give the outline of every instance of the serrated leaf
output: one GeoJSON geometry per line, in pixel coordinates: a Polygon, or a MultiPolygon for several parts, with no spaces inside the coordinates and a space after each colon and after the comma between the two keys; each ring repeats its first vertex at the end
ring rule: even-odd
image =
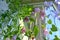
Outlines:
{"type": "Polygon", "coordinates": [[[53,24],[52,25],[51,31],[55,32],[56,30],[57,32],[57,27],[53,24]]]}
{"type": "Polygon", "coordinates": [[[50,18],[48,21],[48,24],[51,24],[52,22],[50,18]]]}

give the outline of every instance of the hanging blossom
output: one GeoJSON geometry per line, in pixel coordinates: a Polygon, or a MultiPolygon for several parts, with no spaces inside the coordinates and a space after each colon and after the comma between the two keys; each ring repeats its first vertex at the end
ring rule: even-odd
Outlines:
{"type": "Polygon", "coordinates": [[[28,40],[28,36],[25,35],[26,29],[24,26],[21,30],[22,33],[20,37],[22,37],[22,39],[20,40],[28,40]]]}
{"type": "Polygon", "coordinates": [[[59,16],[58,14],[57,19],[60,20],[60,15],[59,16]]]}
{"type": "MultiPolygon", "coordinates": [[[[57,10],[51,10],[49,11],[54,13],[50,13],[48,16],[49,18],[50,15],[54,17],[54,22],[56,25],[55,21],[55,17],[56,18],[59,20],[60,20],[59,11],[57,10]]],[[[59,6],[60,6],[60,5],[59,4],[59,6]]],[[[59,7],[58,8],[59,10],[59,7]]]]}
{"type": "Polygon", "coordinates": [[[60,0],[55,0],[55,3],[59,4],[57,3],[60,2],[60,0]]]}
{"type": "Polygon", "coordinates": [[[31,15],[34,15],[34,13],[36,17],[37,14],[35,13],[40,13],[40,9],[41,8],[37,7],[33,9],[35,10],[33,11],[32,11],[31,15]]]}
{"type": "Polygon", "coordinates": [[[38,13],[40,12],[40,7],[39,9],[38,7],[33,10],[38,13]]]}
{"type": "Polygon", "coordinates": [[[31,15],[34,15],[35,13],[36,12],[32,12],[31,15]]]}
{"type": "Polygon", "coordinates": [[[55,0],[55,3],[57,4],[57,8],[60,12],[60,0],[55,0]]]}
{"type": "Polygon", "coordinates": [[[50,12],[54,12],[48,15],[49,17],[50,15],[54,17],[55,18],[59,15],[59,11],[57,10],[50,10],[50,12]]]}
{"type": "Polygon", "coordinates": [[[21,31],[23,33],[27,32],[26,31],[26,28],[24,26],[21,31]]]}
{"type": "Polygon", "coordinates": [[[29,21],[29,17],[28,16],[24,18],[24,22],[28,22],[29,21]]]}
{"type": "Polygon", "coordinates": [[[29,39],[32,40],[36,40],[36,38],[31,38],[33,39],[29,39]]]}
{"type": "Polygon", "coordinates": [[[59,14],[55,14],[54,21],[55,25],[56,24],[55,19],[56,17],[59,21],[60,19],[60,15],[59,14]]]}
{"type": "Polygon", "coordinates": [[[43,32],[46,37],[49,33],[47,29],[45,27],[43,31],[43,32]]]}
{"type": "Polygon", "coordinates": [[[51,10],[49,11],[54,13],[47,15],[50,16],[50,15],[54,17],[54,22],[56,25],[55,19],[58,18],[56,19],[60,20],[59,13],[59,11],[57,10],[51,10]]]}
{"type": "Polygon", "coordinates": [[[46,4],[49,2],[45,1],[44,4],[45,6],[49,6],[46,4]]]}
{"type": "Polygon", "coordinates": [[[53,4],[52,0],[51,2],[48,2],[49,7],[50,6],[54,5],[53,4]]]}
{"type": "Polygon", "coordinates": [[[57,17],[59,12],[54,10],[50,10],[50,12],[53,12],[53,15],[51,14],[49,14],[53,16],[53,17],[57,17]]]}
{"type": "Polygon", "coordinates": [[[38,8],[34,8],[34,11],[32,11],[31,15],[35,15],[33,14],[38,13],[40,12],[40,8],[36,7],[38,8]]]}
{"type": "Polygon", "coordinates": [[[45,1],[44,4],[45,6],[49,6],[48,7],[53,5],[53,2],[52,1],[50,2],[45,1]]]}
{"type": "Polygon", "coordinates": [[[53,2],[49,2],[45,1],[44,4],[44,5],[47,11],[49,8],[49,7],[53,5],[53,2]]]}
{"type": "Polygon", "coordinates": [[[59,20],[60,20],[60,16],[58,11],[54,11],[54,17],[58,19],[59,20]]]}
{"type": "Polygon", "coordinates": [[[19,23],[21,27],[22,26],[23,28],[24,24],[23,19],[19,19],[19,23]]]}
{"type": "Polygon", "coordinates": [[[28,36],[25,35],[25,33],[23,33],[19,35],[19,38],[22,40],[28,40],[28,36]]]}
{"type": "Polygon", "coordinates": [[[22,40],[28,40],[28,37],[26,36],[24,36],[22,40]]]}
{"type": "Polygon", "coordinates": [[[56,26],[55,18],[56,20],[56,17],[59,21],[60,20],[59,11],[57,10],[51,10],[49,11],[54,13],[49,14],[48,17],[51,15],[53,18],[54,16],[54,22],[56,26]]]}
{"type": "MultiPolygon", "coordinates": [[[[58,11],[57,9],[58,12],[59,14],[60,13],[60,1],[58,0],[56,1],[58,5],[57,7],[58,11]]],[[[60,15],[58,14],[58,15],[59,17],[60,15]]]]}
{"type": "Polygon", "coordinates": [[[36,40],[36,37],[35,39],[34,35],[34,34],[30,36],[32,37],[28,40],[36,40]]]}
{"type": "Polygon", "coordinates": [[[40,11],[41,15],[40,13],[42,20],[44,20],[44,18],[45,12],[42,10],[40,11]]]}
{"type": "Polygon", "coordinates": [[[26,29],[24,26],[21,30],[21,34],[19,36],[20,39],[23,40],[28,40],[28,36],[25,35],[26,29]]]}
{"type": "Polygon", "coordinates": [[[58,9],[60,12],[60,4],[58,4],[58,9]]]}
{"type": "Polygon", "coordinates": [[[15,34],[12,38],[12,40],[16,40],[17,36],[15,34]]]}

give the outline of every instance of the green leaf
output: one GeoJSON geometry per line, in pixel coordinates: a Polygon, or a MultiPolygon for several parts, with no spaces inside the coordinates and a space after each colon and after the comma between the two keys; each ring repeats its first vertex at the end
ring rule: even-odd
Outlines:
{"type": "Polygon", "coordinates": [[[47,40],[45,39],[47,38],[43,37],[44,40],[47,40]]]}
{"type": "Polygon", "coordinates": [[[35,25],[33,29],[33,30],[35,37],[36,37],[39,31],[39,30],[38,26],[35,25]]]}
{"type": "Polygon", "coordinates": [[[32,11],[32,8],[29,8],[29,11],[32,11]]]}
{"type": "Polygon", "coordinates": [[[29,37],[31,37],[32,31],[33,30],[27,30],[25,35],[29,37]]]}
{"type": "Polygon", "coordinates": [[[52,22],[50,18],[48,21],[48,24],[51,24],[52,22]]]}
{"type": "Polygon", "coordinates": [[[35,22],[34,18],[30,17],[30,21],[35,22]]]}
{"type": "Polygon", "coordinates": [[[0,22],[0,29],[2,25],[0,22]]]}
{"type": "Polygon", "coordinates": [[[42,29],[43,29],[47,26],[44,24],[41,25],[42,29]]]}
{"type": "Polygon", "coordinates": [[[18,36],[16,39],[17,40],[21,40],[18,36]]]}
{"type": "Polygon", "coordinates": [[[51,31],[55,32],[56,30],[57,32],[57,27],[53,24],[52,25],[51,31]]]}
{"type": "Polygon", "coordinates": [[[48,32],[51,34],[52,34],[52,31],[48,32]]]}
{"type": "Polygon", "coordinates": [[[54,40],[60,40],[56,35],[55,36],[54,40]]]}

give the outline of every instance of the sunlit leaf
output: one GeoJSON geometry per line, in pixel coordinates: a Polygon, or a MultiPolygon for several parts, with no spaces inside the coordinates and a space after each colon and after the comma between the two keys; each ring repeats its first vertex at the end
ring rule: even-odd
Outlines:
{"type": "Polygon", "coordinates": [[[55,36],[54,40],[60,40],[56,35],[55,36]]]}
{"type": "Polygon", "coordinates": [[[52,34],[52,31],[48,32],[51,34],[52,34]]]}
{"type": "Polygon", "coordinates": [[[40,26],[44,29],[46,27],[45,24],[43,24],[40,26]]]}
{"type": "Polygon", "coordinates": [[[32,11],[32,8],[29,8],[29,11],[32,11]]]}
{"type": "Polygon", "coordinates": [[[48,24],[51,24],[52,22],[50,18],[48,21],[48,24]]]}
{"type": "Polygon", "coordinates": [[[35,22],[34,18],[30,17],[30,21],[35,22]]]}
{"type": "Polygon", "coordinates": [[[39,31],[39,30],[38,26],[35,25],[33,29],[34,35],[37,36],[37,35],[39,31]]]}
{"type": "Polygon", "coordinates": [[[57,27],[53,24],[52,25],[51,31],[55,32],[56,30],[57,32],[57,27]]]}
{"type": "Polygon", "coordinates": [[[28,35],[26,36],[30,37],[32,33],[32,30],[28,30],[30,29],[26,30],[26,34],[24,35],[28,35]]]}

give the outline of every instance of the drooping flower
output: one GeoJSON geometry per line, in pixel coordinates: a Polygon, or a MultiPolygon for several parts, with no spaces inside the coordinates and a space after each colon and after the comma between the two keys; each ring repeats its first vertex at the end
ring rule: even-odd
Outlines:
{"type": "Polygon", "coordinates": [[[46,15],[45,14],[43,10],[40,11],[41,15],[42,16],[46,15]]]}
{"type": "Polygon", "coordinates": [[[49,2],[45,1],[44,4],[46,6],[52,6],[53,4],[53,2],[49,2]]]}
{"type": "Polygon", "coordinates": [[[40,12],[40,7],[39,9],[38,7],[33,10],[36,12],[40,12]]]}
{"type": "Polygon", "coordinates": [[[51,2],[48,2],[48,5],[52,6],[53,4],[52,0],[51,2]]]}
{"type": "Polygon", "coordinates": [[[28,40],[28,37],[26,36],[24,36],[22,40],[28,40]]]}
{"type": "Polygon", "coordinates": [[[55,10],[57,11],[53,10],[49,10],[54,13],[50,14],[51,15],[54,17],[57,17],[59,12],[60,11],[55,10]]]}
{"type": "Polygon", "coordinates": [[[35,13],[36,12],[32,12],[31,15],[34,15],[35,13]]]}
{"type": "Polygon", "coordinates": [[[34,40],[34,37],[31,39],[34,40]]]}
{"type": "Polygon", "coordinates": [[[58,9],[60,12],[60,4],[58,4],[58,9]]]}
{"type": "Polygon", "coordinates": [[[55,0],[56,3],[58,0],[55,0]]]}
{"type": "Polygon", "coordinates": [[[59,21],[60,19],[59,11],[51,11],[55,14],[52,15],[56,18],[56,16],[59,21]]]}
{"type": "Polygon", "coordinates": [[[21,31],[23,33],[27,32],[26,31],[26,28],[24,26],[21,31]]]}
{"type": "Polygon", "coordinates": [[[45,14],[43,10],[40,11],[41,15],[40,13],[42,20],[44,20],[44,16],[45,14]]]}
{"type": "Polygon", "coordinates": [[[60,16],[57,16],[58,20],[60,20],[60,16]]]}
{"type": "Polygon", "coordinates": [[[24,22],[28,22],[29,21],[29,17],[25,17],[24,20],[24,22]]]}
{"type": "Polygon", "coordinates": [[[57,5],[60,0],[55,0],[55,2],[57,5]]]}
{"type": "Polygon", "coordinates": [[[45,36],[49,35],[48,34],[48,30],[45,28],[43,31],[45,36]]]}
{"type": "Polygon", "coordinates": [[[24,24],[23,19],[20,20],[19,18],[19,22],[20,26],[22,26],[23,28],[24,24]]]}
{"type": "Polygon", "coordinates": [[[16,40],[17,36],[15,34],[12,38],[12,40],[16,40]]]}
{"type": "Polygon", "coordinates": [[[45,0],[44,5],[47,6],[47,1],[46,2],[45,0]]]}

